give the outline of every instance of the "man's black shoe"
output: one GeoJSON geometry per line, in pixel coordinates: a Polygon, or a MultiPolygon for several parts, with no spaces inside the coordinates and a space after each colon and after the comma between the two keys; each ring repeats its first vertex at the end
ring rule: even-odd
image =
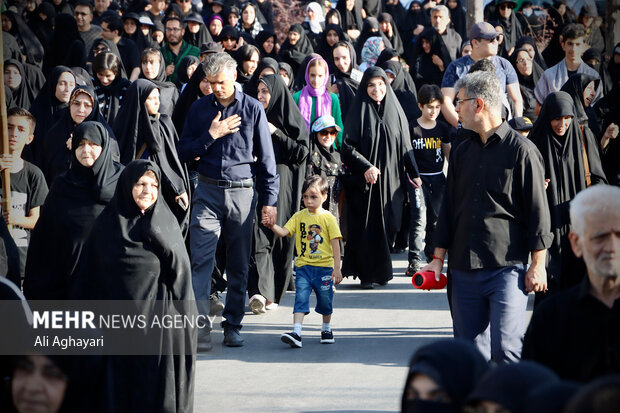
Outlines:
{"type": "Polygon", "coordinates": [[[244,340],[241,336],[238,329],[228,326],[224,327],[224,344],[229,347],[240,347],[244,345],[244,340]]]}

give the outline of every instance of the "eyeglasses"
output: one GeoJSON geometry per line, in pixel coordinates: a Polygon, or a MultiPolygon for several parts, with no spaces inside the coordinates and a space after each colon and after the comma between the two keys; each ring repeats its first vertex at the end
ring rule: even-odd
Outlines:
{"type": "Polygon", "coordinates": [[[498,6],[500,7],[498,8],[503,9],[511,9],[514,7],[510,4],[505,3],[498,6]]]}
{"type": "Polygon", "coordinates": [[[455,106],[459,106],[464,102],[477,99],[476,97],[472,97],[474,98],[458,99],[457,98],[456,102],[455,106]]]}
{"type": "Polygon", "coordinates": [[[329,135],[334,136],[336,136],[338,132],[334,129],[330,129],[328,130],[322,130],[318,132],[319,134],[320,135],[325,136],[329,135]]]}

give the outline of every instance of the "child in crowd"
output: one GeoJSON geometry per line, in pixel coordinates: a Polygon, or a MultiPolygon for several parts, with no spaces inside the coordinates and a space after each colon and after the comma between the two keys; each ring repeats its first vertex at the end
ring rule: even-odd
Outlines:
{"type": "Polygon", "coordinates": [[[411,207],[410,211],[409,250],[407,275],[412,275],[422,267],[422,230],[426,231],[424,252],[428,262],[434,250],[432,242],[434,230],[442,201],[446,179],[443,171],[444,159],[449,156],[451,128],[447,123],[437,120],[443,100],[443,95],[438,85],[428,84],[421,87],[418,93],[418,105],[423,115],[411,124],[411,136],[415,159],[419,169],[423,185],[419,188],[414,188],[412,184],[408,184],[408,189],[411,207]]]}
{"type": "Polygon", "coordinates": [[[293,98],[306,122],[309,131],[311,131],[311,126],[318,117],[325,115],[331,115],[340,129],[336,138],[335,144],[336,148],[340,148],[342,144],[342,127],[343,129],[341,110],[338,95],[328,92],[327,87],[330,76],[327,62],[322,57],[316,57],[309,61],[306,69],[305,78],[305,85],[302,90],[294,94],[293,98]]]}
{"type": "Polygon", "coordinates": [[[22,159],[21,155],[25,146],[33,141],[36,121],[33,115],[25,109],[19,108],[10,108],[7,115],[10,154],[0,156],[0,170],[10,169],[11,206],[9,210],[1,210],[7,224],[13,226],[11,233],[19,251],[21,276],[23,280],[28,246],[31,231],[35,226],[40,214],[40,207],[44,202],[48,192],[48,188],[42,171],[36,166],[22,159]]]}
{"type": "Polygon", "coordinates": [[[275,224],[270,227],[275,234],[281,237],[296,235],[297,267],[295,280],[296,292],[295,296],[293,332],[281,334],[281,340],[294,348],[302,348],[301,330],[304,316],[309,313],[309,299],[311,290],[314,290],[317,298],[316,312],[322,314],[323,321],[320,343],[325,344],[335,343],[330,324],[333,308],[333,285],[342,282],[342,275],[340,269],[340,248],[339,241],[342,237],[336,218],[321,206],[327,200],[328,186],[326,179],[315,175],[306,178],[302,188],[303,200],[306,208],[298,212],[282,227],[275,224]]]}

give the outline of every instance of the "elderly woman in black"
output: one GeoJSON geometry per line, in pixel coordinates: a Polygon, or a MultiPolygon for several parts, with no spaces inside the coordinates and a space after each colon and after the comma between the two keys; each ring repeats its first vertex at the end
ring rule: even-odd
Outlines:
{"type": "Polygon", "coordinates": [[[343,160],[355,178],[345,185],[348,210],[348,235],[342,272],[344,276],[360,277],[362,288],[373,288],[373,283],[384,285],[394,277],[390,254],[390,245],[400,226],[404,201],[406,194],[405,180],[410,179],[419,187],[421,181],[411,145],[407,118],[390,86],[387,76],[381,68],[371,67],[364,74],[344,126],[344,140],[341,152],[343,160]]]}
{"type": "MultiPolygon", "coordinates": [[[[160,195],[161,172],[156,164],[147,160],[137,160],[130,163],[121,174],[113,197],[94,223],[75,277],[76,289],[72,299],[131,300],[139,313],[145,315],[147,319],[184,316],[195,317],[197,312],[191,285],[191,266],[181,231],[174,216],[160,195]]],[[[108,398],[107,411],[144,412],[192,412],[194,381],[196,337],[195,327],[182,329],[134,330],[139,343],[155,344],[159,354],[136,356],[109,356],[105,359],[106,369],[105,381],[100,390],[108,398]]],[[[143,354],[154,354],[146,346],[143,354]]]]}
{"type": "Polygon", "coordinates": [[[24,283],[25,295],[32,300],[46,299],[50,300],[67,299],[69,295],[68,286],[70,276],[74,272],[84,245],[96,218],[111,199],[121,172],[123,168],[121,164],[113,161],[110,138],[107,130],[100,122],[86,121],[76,127],[71,138],[71,167],[56,179],[41,209],[40,217],[31,236],[24,283]]]}
{"type": "MultiPolygon", "coordinates": [[[[301,196],[301,188],[305,174],[305,162],[309,149],[307,126],[290,93],[279,75],[271,74],[260,79],[257,90],[258,99],[264,106],[273,142],[277,171],[280,177],[280,191],[278,195],[278,222],[284,224],[298,209],[301,196]]],[[[254,313],[260,313],[277,306],[283,297],[292,275],[291,263],[293,258],[294,241],[286,237],[279,238],[255,219],[253,259],[249,272],[248,291],[250,298],[250,307],[254,313]]],[[[258,205],[257,214],[262,206],[258,205]]]]}

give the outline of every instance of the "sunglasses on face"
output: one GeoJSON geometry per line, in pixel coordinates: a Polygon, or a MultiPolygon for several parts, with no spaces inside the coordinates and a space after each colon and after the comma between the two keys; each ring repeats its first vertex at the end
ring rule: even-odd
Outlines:
{"type": "Polygon", "coordinates": [[[338,132],[334,129],[330,129],[328,130],[324,130],[317,132],[322,136],[328,136],[326,135],[336,136],[338,132]]]}
{"type": "Polygon", "coordinates": [[[500,7],[498,8],[503,9],[511,9],[514,7],[510,4],[505,3],[498,6],[500,7]]]}

